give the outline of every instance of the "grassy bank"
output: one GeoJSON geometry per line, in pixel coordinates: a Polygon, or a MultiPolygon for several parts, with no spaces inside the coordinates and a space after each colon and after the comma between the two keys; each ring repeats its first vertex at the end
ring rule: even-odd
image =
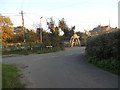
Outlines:
{"type": "Polygon", "coordinates": [[[23,55],[36,54],[34,53],[39,54],[46,53],[60,51],[60,50],[64,50],[64,48],[63,47],[56,47],[52,48],[48,48],[50,49],[46,48],[42,49],[30,50],[21,50],[23,49],[18,50],[4,51],[3,50],[2,55],[7,55],[14,54],[23,55]]]}
{"type": "Polygon", "coordinates": [[[21,76],[17,73],[19,70],[18,68],[17,70],[17,67],[3,64],[2,67],[2,88],[24,88],[24,85],[20,83],[19,77],[21,76]]]}
{"type": "Polygon", "coordinates": [[[62,50],[64,50],[64,48],[56,47],[52,48],[54,49],[49,49],[39,50],[36,52],[35,53],[39,54],[52,52],[56,52],[62,50]]]}
{"type": "Polygon", "coordinates": [[[119,60],[120,56],[119,54],[120,52],[120,31],[116,31],[118,30],[111,32],[106,34],[106,33],[96,36],[91,37],[87,39],[86,54],[87,59],[88,61],[96,66],[101,68],[107,71],[111,72],[115,74],[120,75],[120,67],[119,69],[120,62],[120,58],[119,60]]]}
{"type": "Polygon", "coordinates": [[[93,57],[90,57],[86,59],[89,61],[89,62],[97,67],[98,67],[106,71],[108,71],[114,74],[119,75],[120,75],[120,69],[119,68],[120,62],[116,60],[113,58],[108,59],[104,59],[100,60],[93,57]]]}

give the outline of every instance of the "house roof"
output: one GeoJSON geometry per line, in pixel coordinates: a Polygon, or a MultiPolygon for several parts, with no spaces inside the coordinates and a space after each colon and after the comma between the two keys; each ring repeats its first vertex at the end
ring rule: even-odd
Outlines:
{"type": "MultiPolygon", "coordinates": [[[[108,28],[110,26],[102,26],[98,25],[100,26],[96,27],[91,31],[90,30],[91,34],[93,32],[97,32],[101,30],[102,31],[107,29],[105,28],[108,28]]],[[[110,28],[111,28],[112,27],[110,27],[110,28]]]]}

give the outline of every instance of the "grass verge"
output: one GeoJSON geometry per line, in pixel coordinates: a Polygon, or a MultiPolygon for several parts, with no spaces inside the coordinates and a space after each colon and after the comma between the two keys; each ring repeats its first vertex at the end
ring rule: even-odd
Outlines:
{"type": "Polygon", "coordinates": [[[39,54],[45,53],[54,52],[62,50],[64,50],[64,48],[62,47],[53,47],[55,48],[47,49],[47,48],[40,50],[39,49],[34,51],[35,50],[17,50],[7,51],[3,51],[2,54],[3,55],[18,54],[19,55],[27,55],[36,53],[39,54]]]}
{"type": "Polygon", "coordinates": [[[4,51],[3,50],[2,55],[8,55],[13,54],[26,55],[28,53],[24,51],[26,50],[13,50],[11,51],[4,51]]]}
{"type": "Polygon", "coordinates": [[[18,69],[16,68],[18,67],[14,66],[3,64],[2,67],[2,88],[24,88],[24,85],[20,83],[19,77],[21,76],[16,72],[21,71],[18,69]]]}
{"type": "Polygon", "coordinates": [[[52,52],[56,52],[61,50],[65,50],[62,48],[55,47],[52,49],[39,50],[35,53],[39,54],[52,52]]]}
{"type": "Polygon", "coordinates": [[[120,62],[119,61],[113,58],[100,60],[97,59],[92,57],[90,57],[86,60],[89,62],[97,67],[98,67],[104,70],[112,73],[118,75],[120,75],[120,66],[119,68],[120,62]]]}

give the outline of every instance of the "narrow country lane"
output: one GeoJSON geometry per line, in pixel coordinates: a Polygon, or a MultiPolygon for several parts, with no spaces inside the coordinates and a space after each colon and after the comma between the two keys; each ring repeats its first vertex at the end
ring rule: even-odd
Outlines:
{"type": "Polygon", "coordinates": [[[3,63],[6,64],[15,65],[22,69],[23,78],[20,80],[24,83],[26,83],[26,88],[117,88],[118,86],[118,76],[102,70],[90,64],[86,61],[84,59],[85,47],[73,47],[75,48],[70,48],[65,50],[65,51],[56,52],[44,54],[35,54],[27,56],[6,57],[3,58],[3,63]]]}

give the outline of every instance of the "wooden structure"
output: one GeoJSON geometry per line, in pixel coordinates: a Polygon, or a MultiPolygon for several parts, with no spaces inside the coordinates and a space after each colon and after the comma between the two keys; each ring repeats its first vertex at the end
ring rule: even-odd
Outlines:
{"type": "Polygon", "coordinates": [[[75,34],[71,37],[70,42],[70,47],[73,47],[73,45],[77,46],[75,45],[80,45],[81,46],[79,38],[79,37],[81,37],[76,34],[75,34]]]}

